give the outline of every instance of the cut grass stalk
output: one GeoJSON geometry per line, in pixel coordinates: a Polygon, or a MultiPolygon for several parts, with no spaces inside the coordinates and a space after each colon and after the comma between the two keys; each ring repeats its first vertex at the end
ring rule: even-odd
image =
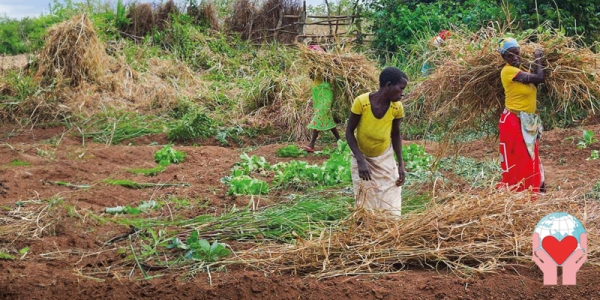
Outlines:
{"type": "Polygon", "coordinates": [[[176,184],[162,183],[138,183],[133,181],[122,179],[124,180],[105,179],[104,182],[111,185],[117,185],[129,188],[136,189],[148,188],[157,187],[187,187],[192,186],[188,183],[180,183],[176,184]]]}
{"type": "Polygon", "coordinates": [[[166,170],[166,167],[162,165],[159,165],[153,168],[140,168],[128,169],[127,171],[133,174],[141,174],[145,176],[155,176],[160,173],[161,173],[166,170]]]}

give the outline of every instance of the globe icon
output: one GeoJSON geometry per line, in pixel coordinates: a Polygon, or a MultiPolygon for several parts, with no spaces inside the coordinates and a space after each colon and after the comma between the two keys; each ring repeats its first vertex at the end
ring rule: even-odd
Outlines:
{"type": "Polygon", "coordinates": [[[534,232],[539,234],[540,244],[541,245],[544,238],[548,236],[554,236],[559,242],[564,238],[571,235],[577,239],[578,249],[581,248],[580,239],[580,235],[586,231],[581,222],[576,217],[564,212],[556,212],[547,215],[540,220],[536,226],[534,232]]]}

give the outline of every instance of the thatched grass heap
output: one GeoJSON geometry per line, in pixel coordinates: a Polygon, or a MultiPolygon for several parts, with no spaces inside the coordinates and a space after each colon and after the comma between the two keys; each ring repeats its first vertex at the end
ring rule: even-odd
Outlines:
{"type": "Polygon", "coordinates": [[[130,5],[128,11],[127,16],[130,20],[125,32],[131,35],[137,39],[142,39],[144,36],[152,31],[155,25],[155,18],[154,13],[152,7],[149,3],[135,3],[130,5]]]}
{"type": "Polygon", "coordinates": [[[543,217],[552,212],[566,211],[578,218],[588,231],[588,263],[598,264],[600,216],[600,205],[596,202],[579,200],[579,195],[565,196],[544,196],[531,203],[528,193],[508,194],[486,191],[482,191],[477,194],[447,192],[438,196],[436,201],[430,203],[424,211],[410,213],[397,220],[387,218],[360,210],[340,228],[334,228],[308,240],[297,239],[297,245],[274,245],[238,253],[239,258],[246,260],[262,258],[249,263],[261,269],[271,271],[287,271],[315,276],[319,278],[355,274],[394,272],[408,264],[416,264],[433,268],[447,266],[459,275],[468,275],[479,272],[492,272],[507,264],[519,262],[531,263],[531,237],[537,222],[543,217]]]}
{"type": "Polygon", "coordinates": [[[53,78],[59,78],[64,80],[68,80],[71,86],[78,86],[86,81],[95,82],[102,82],[109,70],[106,61],[107,57],[103,43],[98,38],[93,25],[87,15],[78,15],[65,22],[57,24],[50,29],[44,46],[39,57],[39,65],[38,76],[47,76],[53,78]]]}
{"type": "MultiPolygon", "coordinates": [[[[432,122],[451,121],[453,131],[464,129],[477,132],[480,124],[475,121],[496,122],[504,105],[504,92],[500,78],[500,71],[505,64],[497,51],[499,39],[505,36],[504,31],[491,28],[484,28],[475,34],[457,29],[453,31],[450,39],[441,47],[430,54],[430,59],[437,67],[435,71],[412,91],[406,101],[417,103],[419,99],[424,98],[423,103],[416,105],[421,115],[430,117],[432,122]]],[[[545,84],[538,87],[538,99],[543,107],[551,102],[557,109],[564,111],[571,107],[587,109],[594,113],[600,106],[600,74],[600,56],[589,49],[580,45],[577,40],[547,29],[542,32],[517,38],[521,45],[521,52],[526,66],[535,71],[533,53],[536,48],[543,49],[546,80],[545,84]]]]}

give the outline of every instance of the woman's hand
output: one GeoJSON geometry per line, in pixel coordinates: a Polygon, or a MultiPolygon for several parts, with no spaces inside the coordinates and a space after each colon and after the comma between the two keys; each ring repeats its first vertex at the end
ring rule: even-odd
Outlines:
{"type": "Polygon", "coordinates": [[[534,55],[536,59],[537,59],[542,57],[542,51],[541,49],[537,49],[534,51],[534,55]]]}
{"type": "Polygon", "coordinates": [[[357,159],[359,177],[364,180],[371,180],[371,172],[369,167],[365,159],[363,158],[361,159],[357,159]]]}
{"type": "Polygon", "coordinates": [[[406,172],[403,164],[399,164],[398,168],[398,172],[399,178],[396,182],[396,186],[398,186],[398,187],[403,185],[405,181],[406,176],[406,172]]]}

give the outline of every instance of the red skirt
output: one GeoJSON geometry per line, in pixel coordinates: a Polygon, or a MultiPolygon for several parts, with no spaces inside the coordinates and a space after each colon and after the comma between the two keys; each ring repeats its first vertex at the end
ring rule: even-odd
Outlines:
{"type": "Polygon", "coordinates": [[[535,141],[534,158],[531,157],[527,149],[523,136],[519,117],[513,113],[505,109],[500,119],[499,125],[500,157],[500,161],[503,173],[501,181],[498,186],[501,187],[506,186],[514,191],[521,191],[530,189],[535,192],[539,192],[542,178],[538,148],[538,142],[535,141]]]}

